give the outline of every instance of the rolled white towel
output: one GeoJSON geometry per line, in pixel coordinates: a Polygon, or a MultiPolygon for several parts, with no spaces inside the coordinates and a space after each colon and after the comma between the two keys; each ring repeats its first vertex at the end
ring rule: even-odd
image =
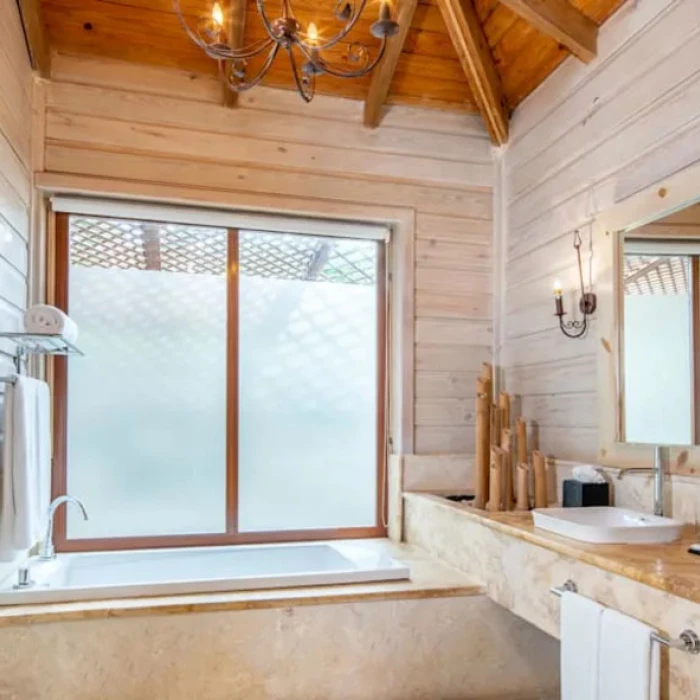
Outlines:
{"type": "Polygon", "coordinates": [[[57,334],[62,336],[66,340],[71,343],[76,343],[78,335],[78,328],[75,322],[61,310],[53,306],[38,304],[27,309],[24,315],[24,325],[26,333],[37,334],[57,334]]]}

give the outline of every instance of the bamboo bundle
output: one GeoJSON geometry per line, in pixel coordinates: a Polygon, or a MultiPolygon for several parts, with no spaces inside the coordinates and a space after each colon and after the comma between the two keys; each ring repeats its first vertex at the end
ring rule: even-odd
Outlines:
{"type": "Polygon", "coordinates": [[[476,407],[476,446],[475,467],[476,477],[474,506],[480,509],[484,509],[489,494],[490,444],[490,405],[488,397],[488,380],[480,379],[477,382],[476,407]]]}
{"type": "Polygon", "coordinates": [[[503,506],[505,510],[512,510],[514,501],[513,490],[513,481],[511,439],[511,430],[506,428],[501,431],[501,448],[503,452],[503,506]]]}
{"type": "Polygon", "coordinates": [[[529,510],[529,486],[530,470],[527,463],[520,463],[517,468],[517,500],[516,509],[520,511],[525,511],[529,510]]]}
{"type": "Polygon", "coordinates": [[[483,362],[481,373],[477,381],[476,410],[475,507],[492,511],[517,509],[522,511],[530,509],[531,484],[534,480],[534,506],[540,508],[548,507],[547,469],[544,455],[539,452],[532,452],[532,467],[529,466],[527,423],[523,417],[518,417],[512,430],[511,395],[501,390],[494,402],[493,365],[483,362]]]}
{"type": "Polygon", "coordinates": [[[540,451],[533,451],[533,458],[534,486],[534,492],[535,496],[534,503],[535,508],[546,508],[548,504],[548,492],[547,475],[545,457],[540,451]]]}
{"type": "Polygon", "coordinates": [[[502,504],[503,464],[503,451],[497,447],[491,447],[491,454],[490,477],[490,487],[488,507],[488,511],[495,512],[501,510],[502,504]]]}

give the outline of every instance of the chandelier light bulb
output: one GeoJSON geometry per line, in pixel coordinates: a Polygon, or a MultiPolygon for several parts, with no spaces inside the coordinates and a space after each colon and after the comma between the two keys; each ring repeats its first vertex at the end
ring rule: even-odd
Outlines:
{"type": "Polygon", "coordinates": [[[310,45],[317,45],[319,38],[318,29],[315,23],[311,22],[308,27],[307,34],[307,40],[310,45]]]}
{"type": "Polygon", "coordinates": [[[212,20],[217,29],[222,29],[224,24],[224,18],[223,11],[220,4],[217,1],[212,8],[212,20]]]}

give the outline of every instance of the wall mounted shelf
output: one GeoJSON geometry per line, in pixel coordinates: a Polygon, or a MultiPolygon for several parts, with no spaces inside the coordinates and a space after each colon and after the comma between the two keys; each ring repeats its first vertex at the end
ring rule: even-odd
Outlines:
{"type": "Polygon", "coordinates": [[[23,332],[0,332],[0,340],[4,339],[12,341],[16,345],[16,350],[13,354],[1,351],[4,355],[12,357],[17,371],[21,370],[21,360],[28,355],[71,356],[69,355],[84,356],[83,352],[75,345],[58,334],[34,334],[23,332]]]}

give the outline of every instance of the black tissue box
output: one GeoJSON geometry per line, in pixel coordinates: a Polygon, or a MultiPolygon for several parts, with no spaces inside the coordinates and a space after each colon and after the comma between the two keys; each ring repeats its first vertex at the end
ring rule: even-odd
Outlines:
{"type": "Polygon", "coordinates": [[[609,483],[585,483],[571,479],[563,481],[563,497],[562,502],[564,507],[576,507],[609,506],[609,483]]]}

